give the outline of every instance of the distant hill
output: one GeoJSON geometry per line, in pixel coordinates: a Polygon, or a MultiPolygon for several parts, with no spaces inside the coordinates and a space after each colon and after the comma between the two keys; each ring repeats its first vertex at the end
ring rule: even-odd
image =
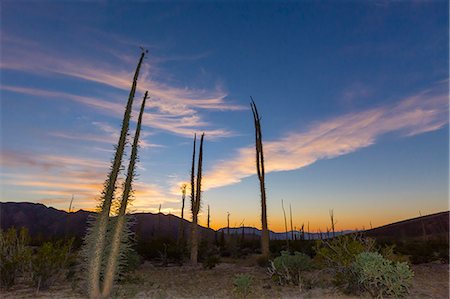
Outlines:
{"type": "MultiPolygon", "coordinates": [[[[301,231],[295,230],[294,233],[294,238],[298,240],[303,237],[307,240],[315,240],[323,238],[324,239],[331,237],[332,233],[327,234],[325,233],[319,234],[321,233],[311,233],[305,232],[303,236],[301,231]]],[[[253,227],[245,227],[231,228],[230,226],[230,235],[237,235],[242,234],[242,230],[244,229],[244,234],[247,235],[261,236],[261,230],[253,227]]],[[[286,232],[274,232],[269,229],[270,240],[286,240],[286,232]]],[[[337,236],[354,232],[353,230],[347,230],[335,232],[336,237],[337,236]]],[[[219,232],[223,231],[226,235],[228,232],[227,228],[222,228],[217,231],[219,232]]],[[[288,231],[288,238],[292,240],[292,231],[288,231]]]]}
{"type": "MultiPolygon", "coordinates": [[[[32,237],[41,239],[56,238],[67,236],[73,236],[80,237],[84,236],[88,218],[95,213],[82,210],[70,213],[40,204],[23,202],[18,203],[14,202],[8,202],[4,203],[0,203],[0,222],[2,230],[11,227],[27,227],[32,237]]],[[[178,231],[178,227],[180,218],[174,215],[157,214],[149,213],[135,213],[131,215],[133,223],[132,228],[138,238],[145,239],[162,236],[172,238],[176,238],[178,231]]],[[[261,234],[261,230],[253,227],[245,227],[244,232],[246,236],[254,236],[258,239],[261,234]]],[[[271,240],[285,240],[286,234],[269,231],[271,240]]],[[[205,228],[200,226],[202,233],[206,236],[213,237],[214,230],[205,228]]],[[[319,233],[305,233],[305,239],[321,239],[319,233]]],[[[242,227],[230,228],[230,235],[242,234],[242,227]]],[[[184,219],[185,236],[188,236],[189,232],[190,222],[184,219]]],[[[295,238],[300,239],[302,233],[299,231],[294,231],[295,238]]],[[[222,228],[216,231],[221,234],[222,230],[226,236],[228,232],[226,228],[222,228]]],[[[353,232],[351,231],[344,231],[335,233],[337,235],[353,232]]],[[[327,238],[326,234],[322,232],[322,238],[327,238]]],[[[292,238],[291,232],[288,232],[288,237],[292,238]]]]}
{"type": "MultiPolygon", "coordinates": [[[[88,219],[95,213],[82,210],[70,213],[40,204],[23,202],[18,203],[14,202],[7,202],[5,203],[0,203],[0,225],[3,230],[12,227],[18,228],[23,227],[28,228],[31,237],[35,239],[40,239],[44,240],[52,238],[59,238],[67,236],[83,237],[86,231],[88,219]]],[[[156,237],[161,237],[176,238],[178,233],[179,217],[173,215],[169,215],[148,213],[137,213],[130,215],[132,222],[131,228],[137,238],[144,239],[150,239],[156,237]]],[[[205,228],[200,226],[200,233],[205,237],[214,237],[214,230],[205,228]]],[[[184,219],[184,232],[186,236],[189,234],[190,222],[184,219]]]]}
{"type": "Polygon", "coordinates": [[[440,238],[448,238],[449,230],[449,211],[447,211],[405,220],[386,225],[368,230],[364,231],[365,235],[371,237],[379,239],[395,240],[416,239],[427,239],[425,240],[440,238]]]}

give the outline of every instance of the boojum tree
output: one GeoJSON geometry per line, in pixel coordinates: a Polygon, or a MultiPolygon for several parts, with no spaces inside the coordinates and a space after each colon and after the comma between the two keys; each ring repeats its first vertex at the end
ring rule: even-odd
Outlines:
{"type": "Polygon", "coordinates": [[[207,216],[207,228],[210,228],[210,206],[208,203],[207,216]]]}
{"type": "Polygon", "coordinates": [[[121,255],[121,248],[123,252],[123,248],[122,243],[125,236],[125,242],[127,238],[126,232],[128,228],[126,226],[126,213],[127,207],[132,190],[132,184],[135,174],[135,165],[136,165],[139,140],[143,115],[147,98],[148,98],[148,91],[146,91],[141,106],[133,142],[132,147],[131,154],[126,177],[123,188],[123,192],[120,204],[118,215],[116,219],[115,226],[113,227],[112,236],[104,277],[102,293],[102,298],[109,298],[113,289],[113,285],[119,265],[119,258],[121,255]]]}
{"type": "Polygon", "coordinates": [[[191,174],[191,208],[192,216],[191,239],[191,248],[190,259],[192,265],[196,265],[198,260],[198,238],[199,240],[198,231],[198,214],[200,210],[201,204],[201,186],[202,174],[203,152],[203,148],[204,132],[201,136],[200,142],[198,162],[196,179],[194,178],[195,166],[195,155],[196,137],[194,134],[194,144],[192,165],[191,174]]]}
{"type": "Polygon", "coordinates": [[[123,119],[120,136],[118,142],[110,171],[106,180],[104,186],[99,207],[99,212],[89,226],[84,242],[83,255],[84,262],[86,287],[87,293],[90,298],[101,298],[100,287],[100,281],[103,257],[106,241],[106,236],[110,213],[116,187],[116,182],[121,168],[127,137],[132,108],[140,70],[144,58],[147,51],[143,50],[136,68],[123,119]]]}
{"type": "Polygon", "coordinates": [[[177,238],[177,247],[181,246],[179,245],[183,246],[184,236],[184,229],[183,225],[184,217],[184,210],[186,194],[186,190],[187,186],[186,184],[182,184],[181,188],[182,198],[181,217],[179,223],[178,233],[177,238]]]}
{"type": "Polygon", "coordinates": [[[285,227],[285,236],[287,249],[289,252],[289,240],[288,231],[286,215],[284,207],[283,199],[282,198],[281,203],[283,212],[285,227]]]}
{"type": "Polygon", "coordinates": [[[270,253],[269,248],[269,234],[267,220],[267,206],[266,201],[265,178],[264,157],[263,150],[262,137],[261,130],[260,117],[255,103],[251,97],[251,107],[253,115],[255,130],[255,137],[256,159],[256,166],[258,178],[260,183],[261,205],[261,222],[262,226],[261,235],[261,247],[262,255],[266,258],[268,258],[270,253]]]}

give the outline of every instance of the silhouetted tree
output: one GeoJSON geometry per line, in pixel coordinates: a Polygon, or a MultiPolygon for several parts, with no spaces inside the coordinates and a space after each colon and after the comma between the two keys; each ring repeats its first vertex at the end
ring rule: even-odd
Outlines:
{"type": "Polygon", "coordinates": [[[177,237],[177,247],[178,247],[183,244],[184,236],[184,229],[183,225],[184,217],[184,209],[185,203],[186,191],[187,185],[185,184],[184,183],[181,187],[182,197],[182,201],[181,216],[179,224],[179,229],[177,237]]]}
{"type": "Polygon", "coordinates": [[[268,259],[270,253],[269,246],[269,235],[267,219],[266,193],[265,186],[265,178],[264,159],[261,130],[260,119],[257,108],[252,97],[251,100],[251,106],[254,120],[255,132],[256,163],[258,178],[260,183],[261,203],[261,221],[262,225],[261,236],[261,245],[262,255],[268,259]]]}
{"type": "MultiPolygon", "coordinates": [[[[196,196],[191,199],[192,208],[191,206],[192,214],[192,219],[191,242],[191,263],[196,266],[198,259],[198,245],[199,241],[198,230],[198,214],[200,210],[201,204],[201,191],[202,169],[203,152],[203,148],[204,132],[201,136],[200,143],[198,163],[197,172],[196,182],[194,190],[191,194],[196,196]]],[[[194,182],[193,175],[193,170],[191,174],[191,189],[194,185],[192,182],[194,182]]],[[[193,166],[195,159],[195,136],[194,139],[194,145],[193,166]]]]}

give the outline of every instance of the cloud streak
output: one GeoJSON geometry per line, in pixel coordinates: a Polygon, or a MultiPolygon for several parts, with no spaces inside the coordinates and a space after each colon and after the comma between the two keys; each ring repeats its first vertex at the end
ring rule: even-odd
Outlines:
{"type": "MultiPolygon", "coordinates": [[[[2,169],[16,170],[1,174],[3,184],[9,188],[27,188],[22,191],[36,196],[41,196],[40,201],[47,204],[52,204],[64,209],[69,202],[71,196],[75,194],[77,208],[92,210],[97,204],[96,200],[100,197],[109,164],[97,160],[68,156],[29,154],[22,152],[3,151],[1,155],[2,169]]],[[[133,185],[133,203],[129,209],[143,211],[151,210],[156,204],[172,202],[178,200],[173,196],[167,194],[160,186],[136,181],[133,185]]],[[[122,177],[117,186],[121,186],[122,177]]],[[[119,187],[117,197],[121,195],[119,187]]]]}
{"type": "MultiPolygon", "coordinates": [[[[145,115],[143,124],[160,130],[183,136],[191,136],[194,131],[204,131],[212,138],[227,137],[233,135],[230,131],[223,129],[211,129],[211,124],[203,120],[201,116],[200,110],[219,111],[233,111],[247,109],[239,105],[232,104],[225,100],[228,94],[218,87],[211,89],[195,89],[170,85],[156,80],[154,71],[157,67],[152,60],[148,60],[142,67],[138,85],[139,92],[149,91],[151,99],[147,106],[152,112],[145,115]]],[[[41,75],[63,75],[101,84],[116,89],[128,91],[131,85],[134,70],[130,70],[135,66],[117,66],[113,63],[107,64],[97,61],[92,61],[75,57],[68,59],[59,53],[55,53],[34,46],[31,52],[29,47],[22,47],[23,41],[12,39],[3,50],[3,58],[0,64],[2,69],[19,71],[41,75]],[[130,71],[122,71],[126,68],[130,71]]],[[[5,90],[33,95],[72,100],[85,105],[96,108],[100,111],[107,111],[121,117],[123,113],[124,103],[107,101],[94,97],[81,96],[66,92],[62,92],[17,86],[3,86],[5,90]]]]}
{"type": "MultiPolygon", "coordinates": [[[[264,142],[264,147],[266,166],[266,172],[285,171],[294,170],[310,165],[318,160],[333,158],[356,151],[374,144],[378,138],[385,134],[395,132],[403,136],[411,136],[440,129],[448,123],[448,103],[447,82],[436,85],[430,89],[400,101],[394,104],[348,114],[325,121],[315,123],[303,132],[292,132],[277,140],[264,142]]],[[[255,174],[254,147],[250,146],[238,149],[233,159],[223,161],[205,173],[204,180],[204,190],[210,189],[237,183],[244,178],[255,174]]]]}

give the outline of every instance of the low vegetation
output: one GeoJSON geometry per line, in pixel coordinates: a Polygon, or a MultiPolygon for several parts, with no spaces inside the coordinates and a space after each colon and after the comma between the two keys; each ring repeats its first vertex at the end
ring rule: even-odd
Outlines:
{"type": "Polygon", "coordinates": [[[302,274],[305,271],[311,270],[312,266],[312,261],[310,257],[304,253],[296,252],[295,251],[293,255],[286,251],[282,251],[280,256],[271,261],[268,270],[273,280],[281,284],[285,284],[302,285],[305,283],[305,279],[302,274]]]}
{"type": "Polygon", "coordinates": [[[374,298],[381,298],[384,296],[388,296],[397,298],[408,295],[413,276],[413,273],[406,262],[394,262],[387,259],[377,252],[362,252],[355,257],[355,260],[352,266],[355,274],[358,287],[370,294],[374,298]]]}
{"type": "Polygon", "coordinates": [[[239,295],[242,298],[246,298],[251,293],[251,289],[254,278],[254,277],[248,274],[237,274],[234,279],[234,289],[235,293],[239,295]]]}
{"type": "Polygon", "coordinates": [[[6,231],[0,230],[0,280],[2,288],[9,288],[14,285],[18,276],[22,275],[29,270],[29,262],[31,258],[31,249],[27,247],[29,238],[28,231],[23,227],[18,233],[15,228],[11,228],[6,231]]]}
{"type": "Polygon", "coordinates": [[[28,244],[30,239],[27,230],[23,228],[18,231],[13,227],[5,231],[0,230],[0,261],[1,273],[0,277],[1,287],[8,289],[14,286],[19,281],[32,285],[37,293],[41,290],[46,289],[58,282],[64,281],[69,272],[69,268],[74,258],[72,251],[72,247],[73,239],[53,242],[46,242],[34,249],[28,244]]]}

